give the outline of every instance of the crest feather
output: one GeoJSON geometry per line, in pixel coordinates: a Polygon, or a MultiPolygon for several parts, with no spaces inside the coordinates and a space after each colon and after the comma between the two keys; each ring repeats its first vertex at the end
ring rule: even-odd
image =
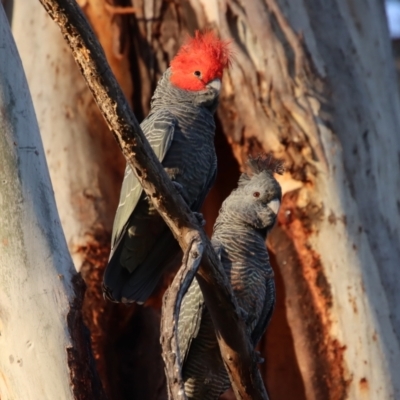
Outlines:
{"type": "Polygon", "coordinates": [[[252,174],[258,174],[264,171],[266,171],[272,174],[275,173],[282,175],[284,171],[284,166],[282,161],[274,158],[270,152],[268,155],[258,155],[257,157],[253,157],[249,156],[247,164],[252,174]]]}
{"type": "Polygon", "coordinates": [[[200,60],[205,57],[207,59],[213,60],[215,68],[221,71],[231,65],[232,57],[232,53],[230,46],[231,41],[219,39],[213,31],[201,32],[197,30],[194,37],[189,37],[181,47],[176,55],[171,62],[171,66],[173,69],[175,65],[187,62],[185,61],[195,59],[200,60]]]}
{"type": "Polygon", "coordinates": [[[238,183],[238,187],[246,186],[246,185],[250,180],[250,178],[248,174],[246,173],[242,173],[239,178],[238,183]]]}

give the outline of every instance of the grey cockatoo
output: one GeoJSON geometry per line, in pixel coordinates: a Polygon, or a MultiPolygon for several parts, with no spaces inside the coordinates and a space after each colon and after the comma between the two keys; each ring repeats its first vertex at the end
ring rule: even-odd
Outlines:
{"type": "MultiPolygon", "coordinates": [[[[281,166],[266,159],[249,159],[250,174],[242,174],[237,187],[223,203],[214,227],[212,238],[212,244],[219,255],[223,266],[245,317],[246,324],[251,335],[251,339],[255,347],[264,332],[271,317],[275,301],[275,290],[274,277],[265,243],[266,237],[275,223],[281,200],[281,188],[272,173],[281,171],[281,166]]],[[[182,370],[186,393],[189,399],[204,400],[214,400],[229,387],[229,379],[223,364],[210,315],[204,304],[203,295],[195,278],[183,299],[178,322],[178,332],[180,355],[183,362],[182,370]]]]}
{"type": "MultiPolygon", "coordinates": [[[[203,34],[196,32],[195,37],[188,40],[181,48],[160,80],[152,98],[150,114],[141,124],[141,128],[158,158],[184,199],[193,211],[198,211],[215,179],[217,163],[214,145],[215,124],[213,115],[217,107],[223,69],[229,66],[230,60],[229,42],[218,39],[211,31],[203,34]]],[[[132,170],[127,165],[121,191],[120,200],[113,226],[111,255],[103,277],[103,291],[106,297],[112,301],[133,302],[144,302],[152,293],[164,271],[180,254],[180,249],[172,234],[147,197],[132,170]]]]}

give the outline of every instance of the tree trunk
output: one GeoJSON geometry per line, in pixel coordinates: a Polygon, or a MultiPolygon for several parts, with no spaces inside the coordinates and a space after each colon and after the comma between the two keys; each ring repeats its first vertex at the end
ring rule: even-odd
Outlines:
{"type": "Polygon", "coordinates": [[[219,1],[218,13],[212,13],[211,1],[204,2],[208,21],[217,25],[223,37],[233,37],[236,44],[236,63],[225,80],[219,116],[237,158],[242,162],[250,151],[271,151],[286,161],[287,173],[282,182],[285,192],[278,225],[271,237],[270,245],[273,250],[285,284],[287,313],[295,344],[295,348],[308,399],[380,398],[387,399],[400,397],[399,311],[396,306],[399,302],[399,222],[400,176],[392,166],[399,164],[400,137],[395,134],[399,126],[399,101],[383,8],[379,1],[357,1],[350,3],[340,0],[324,2],[310,0],[290,5],[286,2],[273,0],[242,2],[233,1],[219,1]],[[303,32],[303,40],[295,31],[303,32]]]}
{"type": "Polygon", "coordinates": [[[81,317],[81,299],[83,295],[83,287],[80,277],[76,276],[63,234],[55,203],[36,118],[24,73],[4,11],[0,6],[0,132],[0,156],[1,160],[0,179],[0,201],[3,215],[0,221],[0,258],[1,270],[0,277],[1,331],[0,372],[0,397],[10,399],[75,399],[104,398],[90,367],[90,355],[81,317]]]}
{"type": "MultiPolygon", "coordinates": [[[[12,29],[27,76],[36,112],[62,224],[68,244],[76,269],[80,271],[88,256],[87,251],[90,246],[109,246],[109,238],[124,168],[124,160],[103,119],[70,52],[68,47],[58,29],[37,0],[14,0],[14,7],[12,19],[12,29]]],[[[125,90],[126,97],[130,98],[132,93],[129,66],[126,55],[121,54],[119,63],[114,60],[113,64],[116,75],[126,77],[120,82],[125,90]]],[[[86,2],[86,9],[91,10],[90,2],[86,2]]]]}
{"type": "MultiPolygon", "coordinates": [[[[216,144],[219,163],[217,181],[203,208],[209,234],[221,202],[236,184],[239,171],[249,153],[270,152],[285,160],[287,171],[281,181],[285,193],[278,224],[269,241],[278,281],[278,307],[260,347],[267,364],[263,367],[271,400],[288,398],[331,399],[400,398],[400,353],[399,268],[400,190],[398,169],[400,149],[399,124],[399,100],[383,9],[380,0],[305,0],[298,2],[263,0],[185,0],[173,2],[131,0],[136,12],[123,17],[130,29],[122,29],[123,23],[115,8],[104,6],[105,0],[79,1],[102,41],[111,64],[116,48],[129,63],[120,68],[122,88],[127,89],[127,75],[132,79],[133,89],[125,90],[139,119],[148,114],[150,97],[159,77],[178,48],[186,32],[210,26],[235,40],[235,63],[225,77],[217,122],[216,144]],[[96,26],[96,18],[114,22],[96,26]]],[[[16,2],[13,29],[20,46],[27,45],[22,53],[31,87],[40,124],[49,124],[43,131],[46,152],[57,148],[78,149],[48,160],[53,181],[61,183],[55,189],[62,222],[71,227],[68,242],[73,253],[80,249],[79,263],[96,266],[87,269],[87,281],[92,280],[93,298],[87,318],[93,335],[103,343],[97,357],[114,399],[128,399],[146,393],[149,399],[166,395],[160,386],[165,381],[145,382],[145,371],[152,370],[162,375],[160,364],[155,368],[158,312],[148,308],[122,309],[102,304],[98,285],[107,256],[108,239],[91,241],[94,226],[103,226],[108,236],[118,192],[114,185],[122,165],[109,160],[117,153],[102,151],[112,145],[106,141],[104,147],[96,143],[111,137],[102,134],[86,91],[67,52],[56,55],[64,45],[58,33],[50,31],[51,21],[33,17],[34,28],[30,28],[16,2]],[[58,75],[56,67],[45,61],[47,53],[63,73],[58,75]],[[55,110],[50,112],[44,94],[46,90],[55,110]],[[24,56],[35,47],[35,63],[24,56]],[[143,357],[142,348],[156,349],[143,357]],[[74,238],[80,238],[78,247],[71,246],[74,238]],[[45,63],[32,69],[38,59],[45,63]]],[[[163,289],[149,302],[158,311],[163,289]]],[[[28,11],[24,2],[24,15],[37,15],[28,11]]],[[[116,5],[129,6],[129,1],[122,1],[116,5]]]]}

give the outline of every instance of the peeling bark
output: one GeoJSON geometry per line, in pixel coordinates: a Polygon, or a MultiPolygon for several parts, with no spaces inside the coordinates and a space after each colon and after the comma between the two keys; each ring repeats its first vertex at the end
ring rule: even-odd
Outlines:
{"type": "Polygon", "coordinates": [[[100,379],[97,372],[94,359],[91,351],[90,334],[83,322],[82,311],[82,307],[85,290],[85,284],[80,274],[75,274],[72,280],[75,296],[67,316],[67,323],[74,346],[67,349],[68,359],[68,365],[70,370],[71,384],[74,395],[74,399],[79,400],[90,400],[94,399],[103,400],[107,400],[100,379]]]}
{"type": "Polygon", "coordinates": [[[399,96],[395,87],[393,69],[387,62],[391,57],[382,6],[378,1],[352,2],[333,0],[326,2],[307,0],[300,4],[274,0],[243,2],[233,0],[201,1],[208,21],[218,28],[224,38],[233,37],[236,45],[235,67],[229,70],[224,83],[219,116],[224,131],[241,165],[249,152],[268,151],[285,160],[287,172],[281,181],[285,194],[279,217],[279,225],[270,238],[285,284],[288,319],[293,334],[297,358],[309,399],[379,398],[396,398],[400,396],[398,322],[398,285],[400,274],[398,267],[399,215],[396,207],[399,197],[399,175],[387,166],[398,164],[399,137],[394,135],[399,125],[399,96]],[[391,104],[383,110],[383,104],[391,104]]]}
{"type": "Polygon", "coordinates": [[[269,247],[270,261],[274,270],[276,290],[276,304],[273,316],[265,334],[260,342],[258,349],[265,360],[260,366],[263,378],[270,396],[273,400],[297,398],[295,400],[306,400],[305,389],[295,352],[292,332],[288,323],[287,310],[290,306],[285,304],[286,298],[286,290],[278,263],[274,254],[269,247]]]}
{"type": "Polygon", "coordinates": [[[347,394],[350,381],[344,378],[348,372],[344,370],[343,352],[347,349],[339,344],[337,340],[331,339],[329,331],[331,324],[330,318],[327,314],[333,303],[332,291],[323,270],[320,258],[316,252],[307,246],[307,240],[310,232],[304,232],[304,222],[306,218],[312,218],[312,214],[305,213],[299,216],[296,206],[296,193],[292,193],[286,195],[282,204],[284,212],[279,215],[279,226],[275,231],[271,241],[271,245],[275,252],[278,264],[286,267],[281,271],[286,284],[285,289],[292,295],[288,299],[288,317],[292,324],[292,328],[298,335],[295,340],[302,343],[303,349],[301,369],[305,378],[306,385],[312,386],[313,396],[317,399],[329,398],[336,399],[345,399],[347,394]],[[307,321],[302,324],[298,319],[297,315],[308,316],[307,321]]]}
{"type": "MultiPolygon", "coordinates": [[[[109,64],[129,103],[131,102],[133,89],[132,77],[130,73],[131,68],[129,59],[130,51],[130,37],[127,33],[130,27],[128,16],[136,12],[135,7],[123,6],[123,1],[113,0],[114,1],[96,0],[78,0],[77,2],[81,7],[92,27],[105,52],[109,64]]],[[[97,116],[101,117],[100,112],[97,116]]]]}

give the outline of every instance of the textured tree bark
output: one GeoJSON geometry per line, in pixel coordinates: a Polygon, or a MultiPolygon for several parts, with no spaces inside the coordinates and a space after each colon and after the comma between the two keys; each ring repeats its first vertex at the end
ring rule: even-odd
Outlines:
{"type": "Polygon", "coordinates": [[[1,305],[0,370],[0,398],[16,399],[62,398],[67,400],[96,398],[105,399],[93,368],[89,343],[85,334],[81,312],[81,301],[84,291],[81,277],[75,273],[58,216],[37,123],[28,87],[22,66],[3,8],[0,7],[0,156],[1,160],[0,177],[0,203],[2,207],[2,216],[0,220],[0,301],[1,305]]]}
{"type": "Polygon", "coordinates": [[[248,152],[268,151],[285,160],[288,171],[282,182],[285,192],[278,225],[270,241],[285,284],[288,319],[294,337],[296,353],[308,399],[396,398],[400,396],[399,361],[399,292],[400,272],[398,265],[400,177],[397,171],[400,139],[396,133],[399,126],[399,99],[391,57],[387,30],[381,2],[372,0],[347,2],[342,0],[289,2],[272,0],[238,1],[233,0],[209,1],[190,2],[203,5],[207,21],[219,29],[223,37],[233,37],[236,44],[236,64],[226,77],[219,115],[224,130],[240,163],[246,158],[248,152]]]}
{"type": "Polygon", "coordinates": [[[95,99],[130,166],[137,176],[143,188],[177,239],[183,251],[187,250],[190,236],[198,234],[205,248],[199,273],[199,281],[216,330],[222,356],[232,383],[236,396],[242,399],[266,399],[267,397],[256,363],[256,358],[236,301],[226,276],[210,242],[187,205],[176,191],[144,136],[134,115],[131,111],[108,65],[103,52],[86,20],[74,1],[70,0],[40,0],[48,13],[58,24],[95,99]]]}

